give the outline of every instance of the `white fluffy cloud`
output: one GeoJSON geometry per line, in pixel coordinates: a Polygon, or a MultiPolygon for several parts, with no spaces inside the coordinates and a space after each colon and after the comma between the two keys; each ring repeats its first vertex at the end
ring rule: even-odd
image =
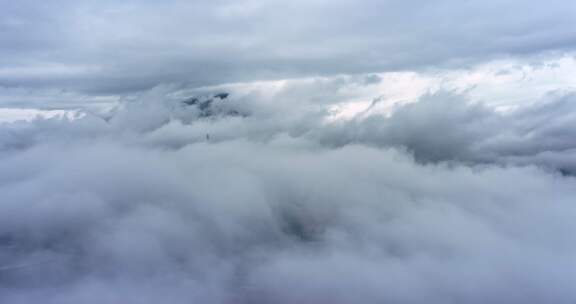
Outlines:
{"type": "Polygon", "coordinates": [[[488,106],[466,102],[465,96],[443,92],[423,96],[419,101],[399,106],[389,116],[370,112],[347,120],[329,120],[331,104],[312,102],[290,103],[290,98],[272,103],[265,96],[249,91],[212,104],[214,116],[202,118],[198,108],[181,104],[178,93],[159,88],[137,100],[128,102],[107,118],[89,114],[75,119],[42,119],[5,124],[0,129],[0,300],[4,303],[158,303],[320,303],[443,303],[453,301],[461,303],[570,303],[576,299],[572,284],[576,279],[574,235],[574,147],[571,143],[576,112],[572,94],[552,96],[535,104],[502,114],[488,106]],[[244,115],[227,115],[233,108],[244,115]]]}
{"type": "Polygon", "coordinates": [[[263,303],[575,303],[576,207],[576,121],[575,5],[569,1],[419,1],[326,0],[268,1],[150,1],[0,0],[0,303],[16,304],[117,303],[263,303]]]}

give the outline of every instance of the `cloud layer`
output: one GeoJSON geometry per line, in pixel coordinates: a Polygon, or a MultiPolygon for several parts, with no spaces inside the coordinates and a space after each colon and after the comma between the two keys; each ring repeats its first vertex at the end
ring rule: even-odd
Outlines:
{"type": "Polygon", "coordinates": [[[549,0],[545,4],[518,0],[455,1],[343,0],[152,1],[0,0],[0,303],[16,304],[197,303],[219,304],[298,303],[575,303],[576,207],[576,89],[575,74],[576,6],[573,1],[549,0]]]}
{"type": "Polygon", "coordinates": [[[159,2],[144,0],[122,2],[86,0],[82,1],[58,0],[47,3],[31,0],[16,1],[2,0],[0,4],[0,86],[11,87],[65,89],[103,95],[131,92],[150,88],[161,83],[184,82],[197,86],[260,79],[375,72],[390,70],[445,66],[460,67],[468,63],[510,56],[538,55],[549,52],[573,52],[576,41],[575,6],[572,1],[552,0],[545,4],[514,0],[467,1],[447,0],[424,3],[418,1],[328,0],[268,1],[192,1],[172,0],[159,2]]]}
{"type": "Polygon", "coordinates": [[[160,88],[122,106],[107,116],[86,115],[73,119],[44,119],[0,125],[0,301],[4,303],[191,303],[573,303],[576,297],[572,284],[576,279],[574,206],[576,157],[573,142],[576,119],[574,94],[552,94],[537,103],[504,113],[466,100],[466,96],[448,92],[430,93],[413,103],[398,104],[388,116],[371,110],[346,120],[331,120],[330,103],[274,99],[254,92],[232,95],[214,106],[211,117],[203,117],[196,106],[183,104],[177,95],[160,88]],[[235,109],[244,115],[228,115],[235,109]]]}

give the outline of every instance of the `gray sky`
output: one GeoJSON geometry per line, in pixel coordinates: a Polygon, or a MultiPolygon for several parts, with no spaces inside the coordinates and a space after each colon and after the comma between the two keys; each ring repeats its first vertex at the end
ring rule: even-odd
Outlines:
{"type": "Polygon", "coordinates": [[[149,1],[0,0],[0,303],[86,304],[147,303],[187,304],[400,303],[408,304],[479,303],[509,304],[576,303],[576,203],[576,51],[575,0],[397,1],[290,0],[282,1],[149,1]]]}
{"type": "Polygon", "coordinates": [[[462,67],[468,64],[500,58],[538,55],[552,52],[571,53],[576,45],[576,2],[563,0],[541,2],[512,0],[464,1],[448,0],[434,1],[306,0],[284,1],[268,0],[230,1],[226,0],[206,1],[91,1],[56,0],[52,1],[0,0],[0,86],[5,88],[67,90],[93,95],[123,94],[150,88],[161,83],[186,83],[193,86],[279,78],[420,69],[432,67],[462,67]]]}

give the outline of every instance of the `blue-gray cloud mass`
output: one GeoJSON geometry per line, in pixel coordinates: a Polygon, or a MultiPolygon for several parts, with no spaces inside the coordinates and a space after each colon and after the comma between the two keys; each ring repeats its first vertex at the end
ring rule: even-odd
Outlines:
{"type": "Polygon", "coordinates": [[[576,93],[574,48],[576,44],[575,1],[553,0],[544,2],[512,0],[462,1],[277,0],[151,1],[0,0],[0,304],[97,304],[292,304],[296,303],[373,304],[507,304],[576,304],[576,93]]]}
{"type": "Polygon", "coordinates": [[[121,1],[19,1],[1,0],[0,6],[0,85],[12,87],[54,87],[103,94],[132,92],[149,88],[162,83],[185,82],[196,86],[231,82],[303,76],[325,75],[448,66],[457,67],[470,63],[509,56],[526,56],[552,52],[572,52],[576,43],[576,5],[573,1],[555,0],[540,3],[515,0],[497,1],[395,1],[348,0],[280,1],[249,0],[245,1],[121,1]]]}

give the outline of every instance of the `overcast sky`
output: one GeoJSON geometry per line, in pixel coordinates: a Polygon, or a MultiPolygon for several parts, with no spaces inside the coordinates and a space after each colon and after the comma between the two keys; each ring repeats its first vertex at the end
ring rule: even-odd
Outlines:
{"type": "Polygon", "coordinates": [[[511,304],[576,304],[576,72],[576,0],[247,0],[124,0],[0,0],[0,304],[157,304],[292,304],[296,303],[371,304],[511,304]]]}
{"type": "Polygon", "coordinates": [[[75,91],[90,95],[112,95],[129,93],[147,89],[163,83],[184,83],[194,86],[294,77],[425,69],[438,67],[459,68],[475,63],[498,59],[571,53],[576,46],[576,1],[552,0],[544,2],[513,0],[441,0],[437,1],[391,0],[303,0],[283,1],[271,0],[159,1],[143,0],[121,1],[63,0],[45,1],[23,0],[0,0],[0,86],[7,88],[75,91]]]}

